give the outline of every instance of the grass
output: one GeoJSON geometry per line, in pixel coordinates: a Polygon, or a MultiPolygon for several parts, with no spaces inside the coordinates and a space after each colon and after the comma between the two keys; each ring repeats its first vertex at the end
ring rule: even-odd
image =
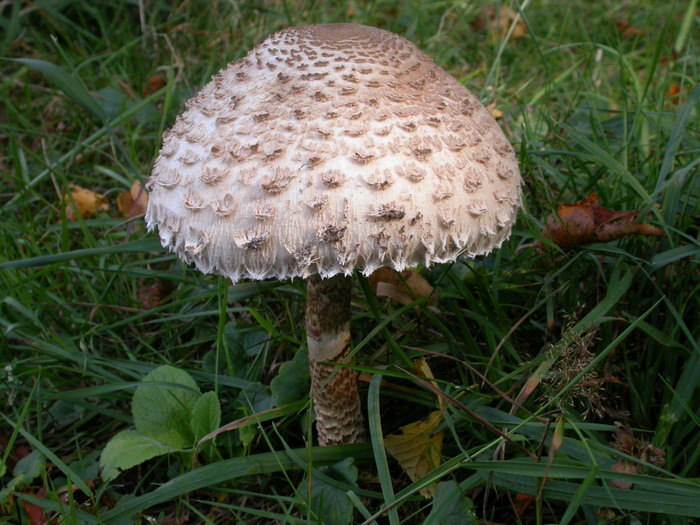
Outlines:
{"type": "MultiPolygon", "coordinates": [[[[315,511],[329,523],[377,523],[465,523],[472,514],[493,523],[694,523],[700,515],[700,401],[697,390],[700,373],[700,245],[698,241],[700,140],[700,63],[697,2],[607,1],[570,4],[544,1],[509,5],[527,29],[522,37],[491,32],[480,20],[486,12],[476,3],[435,1],[260,1],[243,3],[160,0],[145,2],[83,3],[11,0],[0,4],[0,55],[15,61],[0,61],[0,243],[1,404],[0,522],[27,523],[32,514],[58,517],[59,523],[129,523],[149,519],[159,523],[316,523],[315,511]],[[302,282],[228,284],[223,278],[202,275],[162,250],[139,218],[127,218],[116,210],[116,197],[147,177],[164,133],[190,96],[227,62],[240,57],[269,33],[289,25],[344,21],[380,26],[406,36],[503,115],[499,121],[519,153],[527,201],[510,241],[491,256],[420,270],[439,292],[439,303],[401,306],[374,295],[365,278],[355,277],[353,330],[358,366],[370,375],[362,389],[373,439],[367,444],[323,449],[311,446],[308,396],[274,410],[271,382],[303,346],[304,287],[302,282]],[[131,398],[141,379],[163,363],[188,371],[203,392],[215,391],[222,405],[221,425],[235,423],[217,437],[210,461],[193,463],[174,453],[149,460],[106,483],[99,478],[98,457],[113,435],[132,426],[131,398]],[[667,234],[666,238],[634,237],[562,250],[541,237],[544,220],[559,204],[581,200],[596,192],[605,208],[636,211],[667,234]],[[438,396],[444,404],[442,461],[413,483],[383,448],[385,437],[438,409],[438,396]],[[87,219],[69,220],[71,184],[106,195],[110,209],[87,219]],[[405,365],[426,356],[436,381],[418,378],[405,365]],[[436,499],[423,499],[418,489],[439,481],[436,499]]],[[[286,375],[303,392],[304,378],[286,375]]]]}

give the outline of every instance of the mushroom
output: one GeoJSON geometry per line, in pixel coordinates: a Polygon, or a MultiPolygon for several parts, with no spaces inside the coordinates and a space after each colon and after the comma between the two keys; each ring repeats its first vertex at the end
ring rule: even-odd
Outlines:
{"type": "Polygon", "coordinates": [[[366,275],[385,265],[400,271],[408,267],[453,261],[460,255],[472,257],[492,251],[509,236],[521,202],[521,179],[514,151],[494,119],[473,94],[406,39],[385,30],[353,24],[295,26],[273,34],[244,57],[228,65],[187,103],[187,109],[166,133],[148,185],[151,193],[146,218],[149,229],[157,227],[163,245],[203,272],[225,275],[233,281],[299,278],[307,279],[307,338],[317,432],[320,445],[356,442],[362,438],[363,428],[355,371],[347,366],[351,352],[349,331],[351,274],[356,269],[366,275]]]}

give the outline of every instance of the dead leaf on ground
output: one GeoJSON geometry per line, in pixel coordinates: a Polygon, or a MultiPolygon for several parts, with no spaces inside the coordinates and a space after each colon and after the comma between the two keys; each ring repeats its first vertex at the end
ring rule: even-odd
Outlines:
{"type": "Polygon", "coordinates": [[[156,74],[149,77],[147,85],[144,88],[144,94],[148,95],[156,92],[166,86],[166,80],[162,75],[156,74]]]}
{"type": "Polygon", "coordinates": [[[679,85],[673,82],[663,96],[673,104],[678,105],[685,103],[685,97],[679,85]]]}
{"type": "Polygon", "coordinates": [[[369,276],[369,281],[377,296],[380,297],[386,297],[403,305],[409,305],[419,299],[423,299],[428,298],[428,304],[432,306],[436,303],[438,298],[432,286],[419,273],[414,270],[407,270],[399,273],[389,268],[384,267],[378,269],[369,276]]]}
{"type": "MultiPolygon", "coordinates": [[[[385,439],[385,446],[390,455],[396,459],[412,481],[420,480],[441,464],[441,451],[444,432],[434,433],[443,420],[442,411],[438,410],[430,413],[428,418],[410,424],[400,428],[401,434],[388,435],[385,439]]],[[[433,483],[419,490],[422,495],[427,498],[432,498],[438,484],[433,483]]]]}
{"type": "Polygon", "coordinates": [[[140,181],[136,180],[132,185],[128,193],[120,193],[117,197],[117,208],[124,217],[131,218],[142,216],[146,213],[148,202],[148,195],[140,181]]]}
{"type": "Polygon", "coordinates": [[[487,109],[495,120],[499,120],[502,116],[503,112],[497,109],[495,103],[490,104],[486,106],[487,109]]]}
{"type": "Polygon", "coordinates": [[[616,20],[615,24],[620,35],[625,38],[630,38],[634,37],[643,33],[643,32],[627,22],[620,20],[616,20]]]}
{"type": "MultiPolygon", "coordinates": [[[[645,223],[634,222],[639,212],[635,211],[616,211],[603,208],[599,205],[597,194],[592,194],[587,198],[573,204],[561,204],[558,208],[558,212],[549,216],[542,234],[562,248],[567,248],[597,242],[609,242],[628,235],[638,235],[664,237],[665,233],[655,226],[645,223]]],[[[542,243],[538,241],[537,246],[541,251],[542,243]]]]}
{"type": "Polygon", "coordinates": [[[513,39],[521,38],[526,32],[526,26],[521,17],[506,5],[502,5],[498,11],[494,6],[488,6],[483,8],[478,18],[472,25],[476,30],[488,29],[490,40],[495,44],[506,35],[513,23],[515,23],[511,37],[513,39]]]}
{"type": "MultiPolygon", "coordinates": [[[[29,518],[28,525],[43,525],[47,523],[49,518],[44,509],[38,505],[27,501],[23,502],[24,509],[29,518]]],[[[44,500],[45,498],[46,489],[42,488],[36,493],[31,495],[40,500],[44,500]]]]}
{"type": "MultiPolygon", "coordinates": [[[[616,422],[615,439],[613,446],[614,449],[628,456],[632,456],[646,463],[659,467],[665,466],[665,452],[652,444],[635,436],[631,428],[625,425],[616,422]]],[[[644,467],[623,457],[618,460],[611,468],[612,471],[628,474],[638,474],[644,467]]],[[[611,480],[611,484],[618,488],[628,490],[632,488],[632,483],[620,480],[611,480]]]]}
{"type": "Polygon", "coordinates": [[[90,190],[74,185],[70,185],[71,195],[63,195],[66,202],[66,215],[69,221],[73,221],[77,220],[76,210],[82,219],[90,218],[98,213],[107,211],[109,208],[107,197],[96,193],[90,190]],[[76,207],[74,208],[70,202],[71,198],[76,207]]]}
{"type": "MultiPolygon", "coordinates": [[[[385,440],[385,446],[389,454],[396,459],[412,481],[420,480],[442,463],[442,457],[441,452],[444,432],[434,433],[444,419],[443,413],[445,403],[442,397],[438,397],[438,404],[440,409],[430,413],[427,418],[411,423],[400,428],[401,433],[387,436],[385,440]]],[[[413,371],[420,376],[430,379],[434,378],[426,359],[420,358],[413,363],[413,371]]],[[[422,495],[426,498],[433,498],[438,484],[435,482],[419,490],[422,495]]]]}
{"type": "Polygon", "coordinates": [[[167,297],[169,296],[173,289],[173,285],[171,281],[159,278],[152,282],[142,277],[138,282],[137,296],[140,303],[144,309],[151,309],[162,304],[167,297]]]}

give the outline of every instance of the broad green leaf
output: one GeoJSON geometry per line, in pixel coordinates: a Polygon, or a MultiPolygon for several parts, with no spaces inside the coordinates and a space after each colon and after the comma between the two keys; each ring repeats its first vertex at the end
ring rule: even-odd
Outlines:
{"type": "Polygon", "coordinates": [[[157,440],[176,449],[186,449],[192,447],[195,442],[191,424],[194,407],[201,394],[195,381],[184,371],[165,365],[154,370],[144,377],[142,384],[136,389],[133,397],[132,412],[136,429],[144,435],[157,440]]]}
{"type": "Polygon", "coordinates": [[[211,391],[204,394],[196,401],[192,414],[192,429],[196,442],[205,436],[219,428],[221,419],[221,409],[220,404],[215,392],[211,391]]]}
{"type": "MultiPolygon", "coordinates": [[[[321,474],[344,485],[349,485],[357,489],[356,481],[358,473],[353,458],[348,458],[333,465],[312,471],[311,484],[311,508],[315,517],[311,520],[326,525],[346,525],[352,522],[353,507],[352,503],[346,494],[347,490],[334,485],[314,474],[321,474]]],[[[304,480],[299,494],[303,500],[308,500],[308,483],[304,480]]]]}
{"type": "Polygon", "coordinates": [[[13,476],[23,476],[25,481],[28,482],[38,477],[41,473],[44,467],[46,461],[44,455],[35,450],[18,461],[13,470],[13,476]]]}
{"type": "Polygon", "coordinates": [[[1,488],[0,489],[0,503],[5,503],[15,490],[28,482],[24,475],[20,475],[14,477],[1,488]]]}
{"type": "MultiPolygon", "coordinates": [[[[13,478],[0,489],[0,503],[4,502],[11,496],[13,491],[18,488],[29,484],[42,473],[45,463],[45,456],[38,451],[34,451],[29,454],[18,461],[13,470],[13,478]]],[[[1,468],[0,471],[1,473],[6,468],[1,468]]]]}
{"type": "Polygon", "coordinates": [[[106,481],[110,481],[117,477],[121,471],[126,470],[154,457],[178,451],[178,450],[152,438],[146,436],[135,430],[128,430],[119,433],[110,440],[101,455],[100,464],[102,471],[102,478],[106,481]]]}
{"type": "Polygon", "coordinates": [[[252,383],[242,389],[239,398],[240,404],[247,414],[257,414],[270,410],[274,405],[272,396],[269,387],[260,383],[252,383]]]}
{"type": "Polygon", "coordinates": [[[464,496],[461,491],[458,483],[454,481],[445,481],[438,484],[435,493],[433,501],[432,509],[423,525],[466,525],[472,523],[476,525],[478,521],[472,511],[473,505],[470,499],[464,496]]]}
{"type": "Polygon", "coordinates": [[[274,398],[276,406],[283,406],[301,400],[308,394],[310,386],[310,380],[308,360],[308,356],[305,350],[298,350],[292,361],[288,361],[281,366],[277,375],[270,383],[271,391],[274,398]]]}

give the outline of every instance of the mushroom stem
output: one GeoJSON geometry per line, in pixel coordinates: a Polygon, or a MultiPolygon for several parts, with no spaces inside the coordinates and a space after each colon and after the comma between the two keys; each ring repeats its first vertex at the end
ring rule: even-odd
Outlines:
{"type": "Polygon", "coordinates": [[[324,280],[317,275],[309,277],[307,283],[307,305],[306,316],[307,340],[311,378],[311,391],[316,417],[316,427],[320,446],[361,442],[364,431],[357,383],[357,371],[328,363],[337,363],[348,364],[348,358],[351,352],[351,343],[349,330],[350,316],[351,281],[350,277],[339,274],[324,280]]]}

